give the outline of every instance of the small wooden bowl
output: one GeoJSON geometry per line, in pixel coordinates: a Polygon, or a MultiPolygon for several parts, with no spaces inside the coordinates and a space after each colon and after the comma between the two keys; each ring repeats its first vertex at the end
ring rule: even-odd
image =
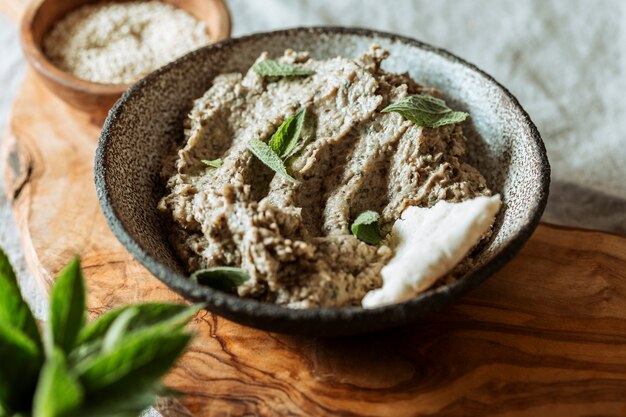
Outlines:
{"type": "MultiPolygon", "coordinates": [[[[86,4],[100,2],[96,0],[33,0],[27,8],[23,17],[21,25],[21,41],[25,56],[30,65],[53,93],[72,106],[83,111],[96,114],[105,114],[122,94],[129,88],[131,84],[106,84],[93,82],[81,79],[55,66],[47,57],[43,51],[42,43],[45,37],[54,24],[70,12],[86,4]]],[[[230,14],[224,0],[162,0],[188,12],[195,17],[205,22],[211,39],[216,42],[228,38],[231,30],[231,23],[230,14]]]]}

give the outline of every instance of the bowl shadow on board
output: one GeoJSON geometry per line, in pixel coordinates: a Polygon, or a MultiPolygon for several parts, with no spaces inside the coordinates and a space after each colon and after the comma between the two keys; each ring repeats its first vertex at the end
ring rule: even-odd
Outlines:
{"type": "MultiPolygon", "coordinates": [[[[420,318],[410,324],[401,327],[365,334],[331,337],[296,336],[272,333],[259,334],[254,331],[247,332],[242,340],[237,326],[225,324],[220,336],[226,342],[233,337],[240,342],[229,354],[242,358],[244,362],[257,356],[259,343],[282,357],[283,365],[293,369],[303,369],[317,381],[338,391],[345,390],[355,393],[365,389],[369,400],[375,402],[378,395],[389,401],[389,389],[401,396],[411,393],[426,392],[461,378],[469,372],[484,364],[487,358],[492,359],[493,355],[485,355],[484,349],[493,348],[490,340],[482,335],[494,332],[493,323],[484,322],[467,313],[465,305],[458,309],[454,307],[420,318]],[[246,340],[255,342],[246,344],[246,340]]],[[[262,372],[270,369],[274,360],[259,360],[249,364],[262,372]]],[[[213,314],[207,325],[213,330],[221,328],[213,314]]]]}
{"type": "Polygon", "coordinates": [[[408,38],[368,30],[324,27],[292,29],[258,34],[228,40],[197,50],[154,72],[129,89],[110,112],[102,132],[95,159],[96,188],[105,217],[114,234],[139,261],[160,280],[187,299],[206,303],[208,310],[242,324],[266,330],[285,333],[331,336],[370,332],[404,325],[443,307],[487,278],[504,265],[516,254],[533,232],[543,211],[547,199],[550,171],[543,143],[535,126],[514,97],[491,77],[472,65],[447,52],[408,38]],[[375,309],[363,309],[355,307],[295,310],[249,299],[243,299],[192,283],[185,275],[180,261],[170,245],[166,225],[155,207],[165,191],[159,176],[162,159],[183,136],[182,123],[194,99],[200,97],[210,86],[213,78],[220,73],[246,71],[263,50],[277,57],[287,48],[310,51],[312,57],[357,56],[374,43],[378,43],[392,53],[382,67],[397,72],[408,71],[417,82],[438,88],[448,97],[452,107],[468,111],[472,117],[465,127],[470,137],[469,144],[470,159],[486,177],[487,183],[503,196],[505,204],[497,217],[492,238],[477,255],[476,267],[459,281],[426,292],[406,302],[375,309]]]}

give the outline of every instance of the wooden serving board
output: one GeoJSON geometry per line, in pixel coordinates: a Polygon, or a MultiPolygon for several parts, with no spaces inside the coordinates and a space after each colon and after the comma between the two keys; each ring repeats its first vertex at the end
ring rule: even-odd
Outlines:
{"type": "MultiPolygon", "coordinates": [[[[521,253],[504,269],[452,307],[405,328],[357,337],[322,339],[277,335],[245,327],[202,311],[191,326],[199,335],[166,382],[186,395],[178,402],[161,405],[166,415],[218,416],[269,415],[313,416],[335,415],[358,416],[557,416],[626,415],[626,237],[541,225],[521,253]]],[[[56,98],[29,72],[16,99],[2,147],[5,184],[13,205],[30,271],[45,292],[56,274],[75,252],[81,255],[87,278],[89,307],[92,317],[121,304],[147,300],[181,300],[130,256],[108,229],[97,201],[92,170],[100,126],[56,98]]]]}

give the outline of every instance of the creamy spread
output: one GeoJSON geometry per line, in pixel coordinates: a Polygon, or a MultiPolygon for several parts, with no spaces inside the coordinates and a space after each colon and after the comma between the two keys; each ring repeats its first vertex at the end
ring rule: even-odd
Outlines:
{"type": "Polygon", "coordinates": [[[403,301],[429,288],[441,277],[448,273],[465,258],[473,247],[489,232],[501,205],[499,194],[491,197],[482,196],[458,203],[450,203],[442,199],[431,208],[412,206],[404,210],[400,219],[395,222],[387,241],[394,251],[394,256],[381,270],[383,284],[381,288],[368,292],[362,300],[363,307],[374,307],[403,301]]]}
{"type": "Polygon", "coordinates": [[[407,75],[385,72],[380,66],[387,52],[375,46],[355,60],[341,57],[317,61],[304,52],[286,51],[279,61],[316,71],[312,76],[274,80],[265,78],[252,71],[217,76],[209,90],[195,102],[185,123],[185,143],[165,161],[162,174],[167,183],[167,192],[158,207],[172,219],[172,242],[189,271],[216,266],[235,266],[245,270],[251,278],[237,288],[238,294],[295,308],[360,305],[365,294],[384,285],[380,272],[394,256],[394,247],[387,238],[377,245],[367,245],[349,232],[351,223],[359,213],[370,209],[379,213],[382,232],[389,232],[395,221],[410,207],[432,208],[438,201],[459,202],[491,194],[482,175],[465,161],[466,139],[459,124],[433,128],[419,127],[396,113],[381,113],[384,107],[410,94],[441,95],[438,91],[420,86],[407,75]],[[286,162],[289,172],[298,182],[289,181],[263,165],[246,147],[253,137],[266,142],[282,122],[304,108],[312,120],[305,132],[308,145],[286,162]],[[207,167],[201,160],[223,159],[219,168],[207,167]]]}

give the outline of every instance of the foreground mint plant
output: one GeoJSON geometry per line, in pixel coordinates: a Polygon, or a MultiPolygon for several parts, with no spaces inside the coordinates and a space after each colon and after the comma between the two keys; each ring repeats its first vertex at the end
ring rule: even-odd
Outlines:
{"type": "Polygon", "coordinates": [[[84,279],[78,257],[74,258],[59,274],[51,291],[49,323],[42,337],[31,311],[21,295],[14,272],[5,254],[0,249],[0,416],[66,417],[79,416],[102,417],[133,417],[154,403],[157,396],[171,393],[160,381],[188,345],[193,335],[183,329],[200,307],[163,303],[146,303],[126,306],[110,311],[91,323],[86,322],[84,279]]]}

